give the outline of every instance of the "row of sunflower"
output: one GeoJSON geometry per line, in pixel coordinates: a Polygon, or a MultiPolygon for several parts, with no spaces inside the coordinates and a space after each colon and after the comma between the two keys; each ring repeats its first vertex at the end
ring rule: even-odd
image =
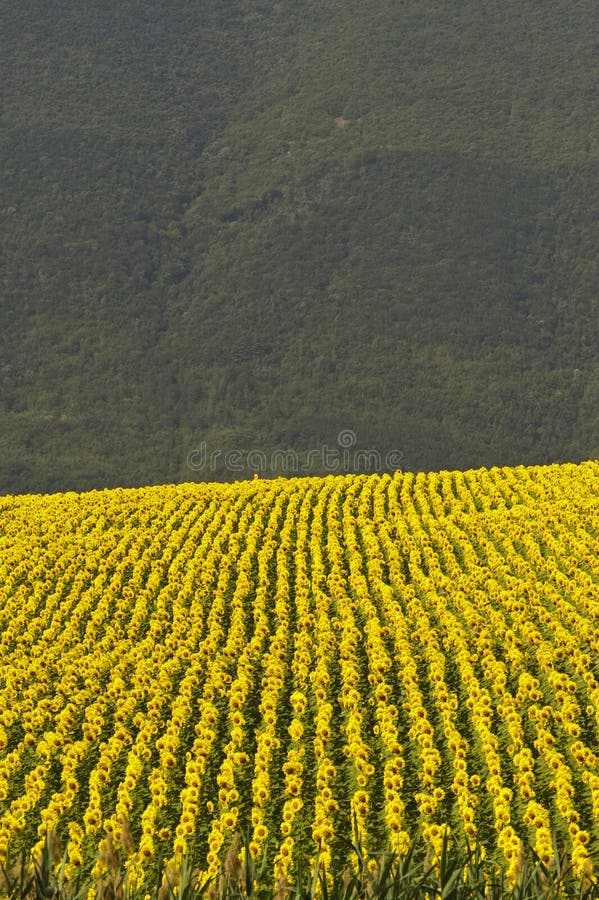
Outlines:
{"type": "Polygon", "coordinates": [[[127,859],[133,881],[154,877],[159,857],[175,864],[189,852],[205,877],[216,877],[240,831],[249,836],[248,853],[267,862],[275,884],[290,883],[302,861],[331,870],[346,865],[345,841],[356,838],[371,852],[406,849],[415,828],[438,851],[447,830],[480,847],[515,878],[524,840],[546,861],[553,855],[552,833],[567,843],[577,873],[589,872],[599,849],[599,643],[598,464],[244,482],[231,485],[185,485],[0,500],[0,861],[24,846],[39,852],[46,832],[55,829],[66,846],[68,875],[82,867],[100,876],[111,846],[127,859]]]}

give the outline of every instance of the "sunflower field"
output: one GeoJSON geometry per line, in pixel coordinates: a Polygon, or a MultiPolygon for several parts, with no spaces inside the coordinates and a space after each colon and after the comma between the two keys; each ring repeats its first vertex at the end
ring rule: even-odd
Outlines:
{"type": "Polygon", "coordinates": [[[355,475],[170,486],[0,498],[0,863],[24,849],[38,853],[48,833],[58,835],[65,849],[66,872],[101,876],[107,849],[116,847],[139,885],[155,877],[158,865],[191,857],[203,878],[217,877],[238,835],[246,836],[243,851],[264,865],[272,885],[292,884],[299,865],[335,874],[348,864],[348,842],[358,839],[369,854],[406,851],[415,832],[437,853],[446,835],[479,848],[511,878],[516,878],[523,843],[549,863],[557,839],[580,877],[596,873],[599,845],[599,462],[550,466],[393,475],[355,475]]]}

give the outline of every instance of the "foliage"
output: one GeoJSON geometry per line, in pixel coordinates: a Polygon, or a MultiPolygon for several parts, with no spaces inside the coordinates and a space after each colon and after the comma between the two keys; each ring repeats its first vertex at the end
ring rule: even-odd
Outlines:
{"type": "MultiPolygon", "coordinates": [[[[502,874],[487,865],[477,848],[459,847],[447,839],[437,860],[423,864],[414,857],[418,841],[412,841],[406,854],[387,853],[376,860],[365,859],[361,846],[353,847],[357,866],[331,882],[318,868],[306,881],[298,874],[295,883],[274,895],[294,897],[298,900],[358,900],[365,897],[389,900],[430,900],[436,896],[456,900],[509,900],[550,900],[565,897],[591,900],[599,895],[599,886],[591,879],[579,880],[557,855],[552,865],[548,866],[535,857],[534,851],[522,859],[522,866],[516,884],[507,885],[502,874]]],[[[121,866],[95,882],[78,880],[64,882],[61,865],[57,873],[51,835],[45,842],[40,860],[33,860],[24,853],[10,870],[2,869],[0,896],[13,900],[73,900],[92,894],[99,900],[136,900],[143,897],[153,900],[190,900],[197,897],[216,897],[220,900],[236,900],[274,896],[245,845],[245,866],[234,856],[229,856],[216,885],[211,882],[200,883],[188,858],[182,861],[177,871],[170,870],[159,873],[159,885],[150,893],[130,887],[125,869],[121,866]]]]}
{"type": "Polygon", "coordinates": [[[2,276],[2,364],[0,368],[0,491],[43,491],[237,477],[222,461],[224,450],[289,449],[303,454],[335,439],[341,429],[353,428],[362,447],[402,451],[404,467],[423,469],[578,460],[598,455],[597,246],[593,220],[599,182],[596,120],[595,5],[592,1],[466,0],[458,4],[437,0],[348,0],[170,1],[63,0],[30,6],[6,0],[0,4],[3,43],[0,160],[2,276]],[[212,468],[189,469],[186,455],[202,441],[222,455],[212,468]]]}

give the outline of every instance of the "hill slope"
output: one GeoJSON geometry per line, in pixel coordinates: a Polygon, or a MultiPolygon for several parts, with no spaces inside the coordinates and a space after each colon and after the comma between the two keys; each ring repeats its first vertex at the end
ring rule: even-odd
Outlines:
{"type": "Polygon", "coordinates": [[[401,452],[405,466],[430,468],[573,459],[598,455],[599,386],[596,222],[599,147],[595,109],[597,74],[594,3],[520,2],[304,2],[133,2],[18,4],[4,0],[1,126],[2,363],[0,371],[2,490],[43,490],[237,475],[219,458],[209,470],[189,470],[186,455],[204,441],[209,451],[284,448],[300,453],[335,441],[340,429],[353,429],[360,447],[401,452]]]}

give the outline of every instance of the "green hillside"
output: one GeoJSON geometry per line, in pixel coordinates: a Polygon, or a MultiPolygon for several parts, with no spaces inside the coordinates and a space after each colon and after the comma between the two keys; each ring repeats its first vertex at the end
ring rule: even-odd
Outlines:
{"type": "MultiPolygon", "coordinates": [[[[0,279],[0,491],[36,491],[240,476],[281,448],[318,475],[329,463],[319,448],[338,448],[338,432],[353,430],[356,448],[400,456],[403,466],[418,469],[542,463],[599,456],[598,159],[596,3],[591,0],[320,0],[172,0],[0,1],[0,279]],[[240,470],[223,453],[259,450],[240,470]],[[207,464],[190,468],[187,455],[204,446],[207,464]]],[[[337,452],[338,471],[348,460],[337,452]]]]}

